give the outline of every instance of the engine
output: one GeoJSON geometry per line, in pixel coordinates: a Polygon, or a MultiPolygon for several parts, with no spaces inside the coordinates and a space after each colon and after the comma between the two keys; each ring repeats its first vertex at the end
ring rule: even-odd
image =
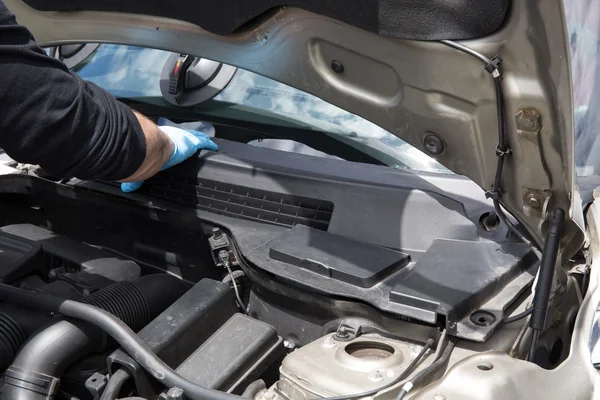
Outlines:
{"type": "MultiPolygon", "coordinates": [[[[439,378],[453,363],[492,349],[524,358],[528,337],[523,322],[501,328],[485,341],[460,340],[448,334],[447,321],[425,323],[378,310],[362,301],[311,293],[246,266],[231,237],[219,228],[206,226],[198,236],[203,244],[186,254],[183,250],[167,251],[169,244],[156,238],[170,238],[172,248],[189,239],[189,233],[164,230],[162,236],[150,229],[126,235],[127,243],[111,242],[104,234],[102,244],[87,244],[92,236],[78,238],[65,227],[58,228],[68,236],[29,223],[0,227],[0,294],[6,301],[0,304],[0,365],[5,374],[0,394],[5,399],[53,399],[112,400],[130,397],[167,400],[206,398],[212,400],[228,400],[233,395],[255,400],[304,400],[314,398],[350,399],[401,394],[405,387],[423,386],[439,378]]],[[[574,278],[566,280],[561,319],[540,342],[539,356],[551,368],[565,358],[562,349],[568,342],[568,327],[578,304],[574,278]]],[[[405,278],[404,298],[391,292],[397,304],[427,304],[424,294],[407,296],[419,287],[405,278]]],[[[345,257],[356,277],[364,272],[355,266],[366,265],[374,258],[362,258],[356,250],[345,257]]],[[[301,245],[278,244],[276,257],[295,263],[294,258],[283,256],[303,252],[301,245]]],[[[486,328],[493,317],[481,312],[467,318],[472,327],[486,328]]],[[[377,281],[367,284],[340,269],[340,284],[359,282],[354,288],[377,286],[377,281]]],[[[309,269],[328,269],[327,260],[313,256],[309,269]]],[[[394,253],[389,259],[375,261],[397,265],[394,253]]],[[[456,310],[465,305],[459,301],[449,302],[456,310]]],[[[427,257],[420,258],[426,267],[427,257]]]]}

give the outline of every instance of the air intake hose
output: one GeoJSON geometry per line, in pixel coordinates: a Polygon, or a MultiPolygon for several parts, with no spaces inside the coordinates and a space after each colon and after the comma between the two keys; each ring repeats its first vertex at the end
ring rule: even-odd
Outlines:
{"type": "MultiPolygon", "coordinates": [[[[57,392],[60,376],[75,362],[91,352],[103,350],[107,344],[108,337],[103,331],[84,321],[60,317],[52,321],[43,328],[34,333],[23,347],[12,364],[5,372],[4,384],[0,393],[0,398],[19,400],[33,400],[52,399],[57,392]]],[[[170,275],[159,274],[146,276],[130,282],[122,282],[112,285],[93,294],[82,301],[107,311],[116,316],[128,325],[133,331],[138,331],[168,307],[186,291],[185,283],[170,275]]]]}
{"type": "MultiPolygon", "coordinates": [[[[47,312],[42,311],[28,310],[13,304],[0,303],[0,371],[4,371],[13,361],[20,348],[31,335],[51,319],[51,315],[47,312]]],[[[79,300],[82,296],[80,291],[68,281],[58,280],[46,284],[39,276],[30,276],[21,282],[20,286],[26,289],[71,300],[79,300]]],[[[109,282],[113,280],[117,282],[139,278],[140,274],[139,267],[135,264],[119,271],[109,268],[96,274],[91,286],[102,288],[106,287],[103,281],[109,282]]],[[[89,281],[89,274],[86,269],[69,275],[72,280],[89,281]]]]}

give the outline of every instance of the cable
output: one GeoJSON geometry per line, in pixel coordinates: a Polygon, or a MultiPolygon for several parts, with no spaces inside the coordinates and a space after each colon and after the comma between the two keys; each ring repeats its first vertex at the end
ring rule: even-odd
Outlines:
{"type": "Polygon", "coordinates": [[[126,369],[122,368],[113,373],[108,382],[99,400],[114,400],[118,399],[122,388],[125,383],[130,377],[129,373],[126,369]]]}
{"type": "Polygon", "coordinates": [[[403,386],[401,390],[397,395],[396,400],[403,400],[407,394],[411,391],[414,386],[429,376],[434,373],[446,364],[450,357],[453,350],[455,346],[455,342],[449,342],[441,356],[435,361],[424,369],[420,371],[403,386]]]}
{"type": "Polygon", "coordinates": [[[503,318],[502,324],[507,324],[515,322],[525,318],[530,315],[532,314],[533,308],[528,308],[528,309],[520,313],[507,318],[503,318]]]}
{"type": "Polygon", "coordinates": [[[408,377],[412,371],[418,364],[422,359],[428,350],[432,347],[434,343],[434,339],[428,339],[427,341],[418,354],[411,362],[403,372],[395,379],[384,386],[379,388],[374,389],[364,392],[355,394],[338,396],[334,397],[327,397],[319,400],[351,400],[363,398],[367,397],[372,396],[383,390],[388,388],[400,382],[408,377]]]}
{"type": "Polygon", "coordinates": [[[485,64],[490,64],[491,60],[486,56],[476,51],[458,43],[451,40],[441,40],[442,43],[466,53],[478,59],[484,63],[485,64]]]}
{"type": "Polygon", "coordinates": [[[0,283],[0,300],[32,309],[58,313],[73,318],[85,321],[100,328],[110,336],[153,377],[166,387],[178,387],[184,390],[186,398],[193,400],[240,400],[239,396],[226,393],[200,386],[184,378],[178,374],[165,363],[124,323],[113,315],[94,306],[70,300],[66,300],[17,288],[0,283]]]}
{"type": "Polygon", "coordinates": [[[532,249],[539,259],[541,254],[532,241],[525,236],[509,219],[501,208],[500,200],[501,194],[501,181],[504,164],[504,158],[512,152],[507,145],[505,131],[505,113],[504,98],[502,84],[502,73],[500,66],[502,59],[496,56],[491,59],[484,55],[476,51],[458,43],[450,40],[441,40],[442,43],[472,56],[481,61],[484,65],[484,69],[492,75],[495,89],[498,127],[498,144],[496,150],[498,161],[492,189],[486,192],[486,197],[491,198],[497,215],[513,234],[532,249]]]}
{"type": "Polygon", "coordinates": [[[436,348],[436,350],[434,354],[433,361],[438,360],[445,347],[444,345],[448,336],[448,332],[447,329],[444,329],[438,341],[436,348]]]}
{"type": "Polygon", "coordinates": [[[228,272],[230,278],[232,282],[238,306],[244,314],[247,314],[244,304],[239,293],[238,287],[233,275],[233,273],[230,267],[230,256],[228,250],[221,250],[218,254],[218,258],[220,262],[220,265],[226,268],[228,272]]]}
{"type": "Polygon", "coordinates": [[[244,304],[239,293],[238,287],[232,272],[231,268],[230,268],[228,263],[223,264],[227,270],[234,288],[235,295],[238,306],[242,311],[245,314],[247,314],[245,309],[244,304]]]}

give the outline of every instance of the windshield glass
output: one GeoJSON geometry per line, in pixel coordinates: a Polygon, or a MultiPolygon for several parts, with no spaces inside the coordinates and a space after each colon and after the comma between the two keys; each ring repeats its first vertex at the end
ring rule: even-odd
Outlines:
{"type": "Polygon", "coordinates": [[[564,0],[565,10],[569,33],[573,82],[575,127],[575,158],[578,176],[600,175],[600,65],[599,61],[600,37],[600,0],[564,0]]]}
{"type": "MultiPolygon", "coordinates": [[[[392,167],[431,172],[452,173],[433,159],[385,130],[359,116],[349,113],[314,96],[251,72],[238,69],[234,77],[227,87],[212,100],[203,105],[203,109],[222,109],[221,104],[232,104],[242,106],[247,110],[255,110],[257,115],[267,113],[285,118],[280,118],[281,122],[294,121],[300,126],[329,134],[342,140],[355,142],[359,149],[373,149],[374,153],[386,155],[380,158],[381,162],[392,167]]],[[[162,69],[171,53],[163,51],[137,47],[105,44],[83,63],[74,69],[82,78],[93,82],[107,90],[119,98],[133,98],[137,100],[162,98],[160,87],[160,77],[162,69]]],[[[232,118],[237,118],[239,114],[230,113],[232,118]]],[[[271,123],[276,123],[277,119],[273,119],[271,123]]]]}

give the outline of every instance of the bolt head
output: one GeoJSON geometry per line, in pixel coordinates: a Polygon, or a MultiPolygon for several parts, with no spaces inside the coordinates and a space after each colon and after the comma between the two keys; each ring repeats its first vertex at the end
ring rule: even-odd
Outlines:
{"type": "Polygon", "coordinates": [[[544,204],[544,200],[542,196],[536,193],[527,193],[524,199],[527,205],[535,209],[542,209],[544,204]]]}
{"type": "Polygon", "coordinates": [[[285,339],[283,342],[284,347],[288,349],[294,349],[296,346],[296,344],[292,341],[285,339]]]}
{"type": "Polygon", "coordinates": [[[517,129],[525,131],[537,131],[540,127],[540,115],[538,111],[534,109],[523,109],[518,111],[516,115],[516,119],[517,129]]]}
{"type": "Polygon", "coordinates": [[[173,387],[168,390],[167,395],[167,399],[172,400],[183,400],[183,396],[184,392],[183,389],[177,387],[173,387]]]}
{"type": "Polygon", "coordinates": [[[327,336],[323,341],[321,345],[321,347],[326,348],[332,348],[336,346],[337,344],[335,340],[334,340],[332,336],[327,336]]]}
{"type": "Polygon", "coordinates": [[[424,139],[424,146],[428,153],[432,155],[438,155],[442,153],[445,149],[445,144],[443,140],[437,134],[433,133],[428,133],[424,139]]]}
{"type": "Polygon", "coordinates": [[[222,237],[222,232],[220,228],[216,227],[214,228],[212,228],[212,233],[214,238],[217,239],[222,237]]]}

